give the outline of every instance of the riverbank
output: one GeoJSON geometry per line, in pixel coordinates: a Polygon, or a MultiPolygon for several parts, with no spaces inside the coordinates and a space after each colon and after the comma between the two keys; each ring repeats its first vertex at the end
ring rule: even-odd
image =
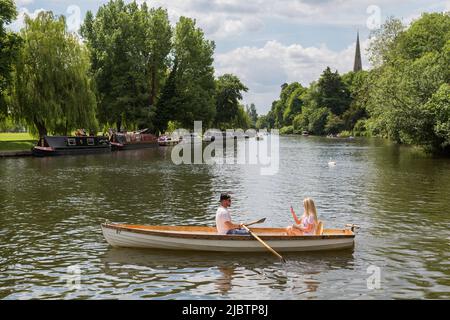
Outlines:
{"type": "Polygon", "coordinates": [[[28,157],[32,156],[32,154],[31,150],[22,150],[18,151],[0,151],[0,158],[15,157],[28,157]]]}
{"type": "Polygon", "coordinates": [[[37,140],[35,140],[33,136],[28,133],[0,133],[0,157],[15,156],[26,156],[31,155],[31,148],[35,145],[37,140]]]}

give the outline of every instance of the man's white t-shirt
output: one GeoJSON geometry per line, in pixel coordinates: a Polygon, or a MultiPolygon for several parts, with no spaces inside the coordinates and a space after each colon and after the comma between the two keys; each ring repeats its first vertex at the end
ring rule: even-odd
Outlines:
{"type": "Polygon", "coordinates": [[[225,223],[226,221],[230,221],[231,223],[231,216],[228,209],[224,208],[225,207],[220,206],[217,211],[216,214],[216,226],[218,234],[225,235],[229,230],[225,223]]]}

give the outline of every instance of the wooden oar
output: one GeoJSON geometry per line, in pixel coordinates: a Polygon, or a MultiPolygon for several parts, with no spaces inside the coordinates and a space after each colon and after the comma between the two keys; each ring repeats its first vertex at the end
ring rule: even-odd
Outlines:
{"type": "Polygon", "coordinates": [[[254,233],[245,225],[242,225],[242,227],[248,231],[252,236],[262,244],[271,252],[275,255],[284,263],[286,263],[285,259],[273,249],[266,243],[261,239],[254,233]]]}
{"type": "Polygon", "coordinates": [[[256,224],[264,223],[266,219],[267,218],[264,218],[262,219],[248,223],[245,223],[246,226],[248,226],[256,224]]]}

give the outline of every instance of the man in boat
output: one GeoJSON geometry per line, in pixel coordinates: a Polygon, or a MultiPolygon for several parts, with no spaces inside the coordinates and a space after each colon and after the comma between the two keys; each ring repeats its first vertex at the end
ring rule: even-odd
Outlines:
{"type": "Polygon", "coordinates": [[[216,216],[216,226],[218,234],[225,235],[249,235],[248,231],[242,228],[242,224],[234,224],[231,219],[231,215],[228,208],[231,206],[231,196],[227,193],[222,193],[220,197],[220,205],[217,211],[216,216]]]}

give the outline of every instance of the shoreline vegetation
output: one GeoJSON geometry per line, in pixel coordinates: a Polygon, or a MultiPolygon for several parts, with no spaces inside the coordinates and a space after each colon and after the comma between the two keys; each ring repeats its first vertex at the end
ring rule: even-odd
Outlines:
{"type": "Polygon", "coordinates": [[[30,151],[32,147],[36,144],[37,140],[32,136],[28,133],[0,133],[0,152],[11,152],[30,151]]]}
{"type": "MultiPolygon", "coordinates": [[[[214,62],[215,43],[207,39],[193,18],[181,17],[173,26],[169,21],[167,10],[133,2],[127,4],[121,0],[112,0],[100,7],[95,15],[88,10],[78,34],[68,32],[65,16],[55,16],[51,11],[40,12],[35,18],[25,16],[25,26],[17,34],[6,27],[18,17],[14,0],[0,0],[0,42],[3,47],[0,62],[0,131],[19,131],[25,129],[34,137],[46,135],[66,135],[81,127],[90,132],[107,132],[109,128],[126,131],[148,128],[157,135],[179,128],[193,129],[194,121],[202,121],[205,127],[222,129],[232,128],[279,129],[280,134],[301,134],[306,131],[312,135],[350,137],[383,137],[400,144],[416,146],[431,154],[450,155],[450,13],[425,13],[407,26],[391,16],[378,30],[372,32],[368,55],[372,66],[370,70],[342,74],[328,66],[318,79],[307,86],[297,82],[281,84],[280,98],[273,102],[267,115],[258,115],[254,104],[242,105],[243,94],[249,90],[235,74],[215,75],[214,62]]],[[[28,147],[35,138],[7,141],[0,138],[0,150],[13,150],[28,147]]]]}
{"type": "Polygon", "coordinates": [[[408,26],[403,25],[400,20],[390,17],[378,31],[373,32],[368,54],[373,68],[368,71],[349,72],[342,75],[328,67],[317,80],[306,87],[297,82],[282,84],[279,100],[274,101],[268,114],[259,118],[257,126],[264,127],[278,128],[281,134],[301,134],[304,130],[315,135],[332,135],[378,137],[386,138],[396,143],[420,147],[426,152],[437,155],[450,155],[450,63],[450,14],[446,13],[425,13],[408,26]]]}

